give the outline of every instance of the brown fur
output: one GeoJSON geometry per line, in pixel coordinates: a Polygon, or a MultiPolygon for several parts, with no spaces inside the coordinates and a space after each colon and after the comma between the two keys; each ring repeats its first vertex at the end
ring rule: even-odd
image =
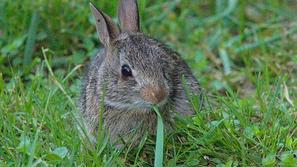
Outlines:
{"type": "MultiPolygon", "coordinates": [[[[194,111],[186,95],[182,82],[182,77],[184,75],[191,93],[200,94],[200,89],[199,85],[186,64],[178,54],[158,41],[132,29],[131,31],[122,32],[115,38],[111,36],[107,35],[108,39],[113,39],[103,45],[106,46],[96,55],[91,64],[85,80],[80,99],[80,109],[83,115],[89,130],[90,134],[96,134],[99,122],[99,102],[106,90],[104,103],[103,122],[105,128],[109,134],[111,141],[115,143],[119,138],[119,136],[129,136],[129,134],[136,133],[135,139],[138,140],[146,130],[151,133],[155,133],[156,121],[156,116],[154,112],[151,108],[152,104],[161,102],[160,107],[160,111],[167,127],[171,126],[175,113],[185,116],[194,114],[194,111]],[[121,65],[126,64],[132,69],[133,77],[123,79],[121,76],[121,65]],[[155,97],[150,94],[153,92],[155,97]],[[132,131],[138,129],[135,133],[132,131]]],[[[122,0],[120,8],[126,8],[124,0],[122,0]]],[[[100,38],[106,38],[106,33],[103,37],[99,32],[100,38]]],[[[140,24],[134,21],[129,24],[140,24]]],[[[137,2],[133,0],[129,0],[129,3],[133,2],[137,2]]],[[[107,26],[115,23],[106,23],[107,26]]],[[[120,27],[126,30],[130,28],[120,27]]],[[[139,25],[133,25],[134,28],[139,25]]],[[[133,14],[138,16],[138,13],[133,14]]]]}

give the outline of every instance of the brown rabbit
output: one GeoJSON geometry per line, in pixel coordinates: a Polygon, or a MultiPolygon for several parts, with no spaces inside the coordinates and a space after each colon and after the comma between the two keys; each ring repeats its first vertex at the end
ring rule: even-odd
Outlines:
{"type": "Polygon", "coordinates": [[[120,0],[118,13],[119,13],[120,28],[113,22],[111,18],[91,4],[91,9],[96,21],[96,27],[101,43],[105,46],[101,50],[95,57],[89,67],[82,90],[80,101],[80,108],[89,131],[93,135],[97,134],[99,122],[99,116],[100,100],[104,95],[103,125],[113,143],[117,142],[120,136],[124,137],[133,133],[136,140],[143,135],[145,130],[152,134],[155,133],[156,121],[156,115],[151,106],[154,104],[159,106],[166,127],[172,126],[172,120],[176,113],[183,116],[194,114],[194,110],[187,97],[182,82],[183,75],[192,94],[200,94],[200,89],[199,84],[192,74],[189,68],[176,52],[167,47],[159,41],[147,36],[141,32],[140,27],[138,8],[136,0],[120,0]]]}

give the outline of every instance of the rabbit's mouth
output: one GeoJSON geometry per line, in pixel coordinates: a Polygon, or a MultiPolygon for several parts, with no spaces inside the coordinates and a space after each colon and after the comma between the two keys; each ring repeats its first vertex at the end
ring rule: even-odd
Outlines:
{"type": "Polygon", "coordinates": [[[158,104],[154,104],[143,100],[133,100],[133,102],[118,102],[112,101],[105,99],[105,104],[113,108],[121,110],[151,110],[153,105],[157,105],[159,108],[163,108],[167,103],[167,99],[165,99],[159,103],[158,104]]]}
{"type": "Polygon", "coordinates": [[[153,105],[155,105],[161,108],[167,104],[167,98],[158,103],[157,104],[141,100],[142,101],[136,101],[132,104],[139,107],[140,108],[144,108],[151,109],[153,105]]]}

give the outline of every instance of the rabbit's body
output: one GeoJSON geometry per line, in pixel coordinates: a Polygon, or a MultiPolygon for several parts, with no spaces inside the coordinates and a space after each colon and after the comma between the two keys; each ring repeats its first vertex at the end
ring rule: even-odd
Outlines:
{"type": "MultiPolygon", "coordinates": [[[[199,85],[186,64],[177,53],[168,48],[161,43],[139,32],[131,31],[119,32],[106,16],[100,12],[95,14],[93,10],[94,15],[98,22],[103,23],[98,18],[106,21],[106,29],[101,30],[97,27],[101,40],[105,46],[95,57],[89,67],[82,93],[80,101],[80,107],[84,117],[90,133],[95,134],[98,129],[100,107],[104,107],[103,112],[103,124],[109,135],[112,142],[117,142],[119,135],[124,137],[130,134],[136,135],[136,140],[144,134],[144,130],[154,134],[157,121],[155,112],[151,108],[152,104],[158,104],[166,127],[170,127],[176,112],[179,115],[191,115],[195,113],[189,101],[182,81],[183,76],[187,82],[187,85],[191,93],[198,94],[200,93],[199,85]],[[109,31],[106,39],[106,34],[101,35],[105,31],[109,31]],[[102,99],[104,99],[104,105],[100,106],[102,99]]],[[[122,0],[122,7],[125,7],[125,2],[136,3],[134,0],[122,0]]],[[[122,16],[122,21],[125,26],[125,21],[122,16]]]]}

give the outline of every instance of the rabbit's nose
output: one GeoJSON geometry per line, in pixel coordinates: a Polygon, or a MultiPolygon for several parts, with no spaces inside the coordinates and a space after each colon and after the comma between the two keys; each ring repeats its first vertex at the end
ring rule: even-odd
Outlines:
{"type": "Polygon", "coordinates": [[[167,97],[166,88],[163,86],[157,86],[153,85],[155,86],[148,85],[141,89],[140,94],[143,99],[148,102],[155,104],[157,104],[163,101],[167,97]]]}

